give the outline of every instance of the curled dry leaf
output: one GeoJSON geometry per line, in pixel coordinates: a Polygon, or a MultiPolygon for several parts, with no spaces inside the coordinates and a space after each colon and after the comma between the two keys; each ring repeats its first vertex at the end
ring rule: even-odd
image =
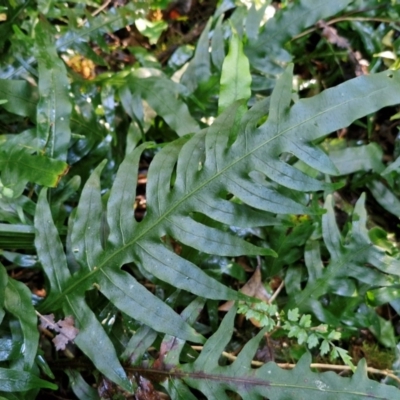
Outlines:
{"type": "Polygon", "coordinates": [[[338,46],[338,47],[346,49],[351,50],[351,48],[350,44],[347,39],[339,35],[336,29],[330,26],[325,22],[320,20],[317,24],[318,27],[322,29],[322,36],[324,36],[330,43],[338,46]]]}
{"type": "Polygon", "coordinates": [[[79,331],[74,325],[74,319],[72,316],[68,316],[56,322],[55,322],[53,313],[48,315],[40,315],[40,320],[41,322],[40,327],[44,329],[48,328],[58,333],[52,340],[57,350],[65,350],[65,348],[68,343],[73,341],[79,332],[79,331]]]}
{"type": "Polygon", "coordinates": [[[138,388],[135,393],[135,399],[138,400],[161,400],[161,396],[160,395],[154,388],[153,384],[148,380],[141,376],[137,377],[138,388]]]}

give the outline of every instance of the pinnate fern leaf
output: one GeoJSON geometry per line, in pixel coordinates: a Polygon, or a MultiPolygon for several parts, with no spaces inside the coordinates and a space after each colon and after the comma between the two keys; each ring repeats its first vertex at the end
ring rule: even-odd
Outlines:
{"type": "MultiPolygon", "coordinates": [[[[233,335],[236,306],[229,311],[223,320],[217,332],[207,341],[195,362],[178,365],[164,364],[161,374],[169,377],[163,384],[173,400],[188,399],[195,399],[189,388],[193,388],[203,393],[207,399],[228,399],[227,391],[238,393],[242,398],[254,400],[265,398],[272,400],[278,400],[308,398],[318,400],[334,400],[339,399],[348,400],[368,398],[384,399],[397,398],[400,391],[394,387],[381,384],[375,381],[369,380],[366,374],[366,365],[364,360],[360,361],[356,373],[350,378],[343,378],[332,372],[318,373],[310,371],[311,355],[304,355],[293,370],[284,370],[280,368],[273,362],[268,363],[259,368],[251,368],[251,361],[265,332],[263,329],[244,346],[234,362],[229,365],[219,365],[219,358],[233,335]]],[[[179,359],[176,353],[182,352],[183,348],[182,344],[172,349],[175,359],[179,359]]],[[[155,373],[160,371],[147,371],[155,373]]]]}
{"type": "Polygon", "coordinates": [[[230,224],[237,218],[244,226],[257,212],[288,213],[311,213],[304,196],[301,202],[297,193],[335,188],[337,186],[310,177],[284,161],[282,154],[290,153],[305,163],[324,174],[334,175],[339,173],[329,158],[314,142],[335,130],[349,125],[352,121],[386,106],[400,102],[400,73],[392,71],[354,79],[309,99],[301,100],[291,106],[292,70],[290,66],[280,78],[271,97],[268,120],[258,127],[260,112],[247,111],[242,101],[236,102],[222,113],[210,127],[192,136],[186,135],[166,146],[156,155],[149,168],[147,188],[147,214],[141,222],[135,221],[133,207],[139,159],[147,145],[140,146],[127,156],[119,169],[107,203],[107,221],[110,232],[108,237],[102,233],[103,208],[99,177],[103,164],[96,169],[86,184],[71,225],[71,250],[80,266],[80,270],[71,277],[50,215],[45,192],[41,193],[35,220],[38,255],[51,284],[51,293],[40,309],[46,313],[62,307],[65,315],[73,315],[79,331],[76,342],[82,349],[110,379],[128,385],[115,357],[111,357],[116,367],[112,368],[107,360],[100,360],[106,352],[103,347],[112,347],[106,334],[85,301],[85,291],[97,289],[120,310],[158,331],[196,342],[204,340],[186,322],[121,268],[124,264],[133,263],[149,274],[176,287],[205,298],[237,300],[240,295],[216,281],[195,265],[165,246],[164,237],[170,237],[201,252],[223,256],[256,255],[275,255],[271,249],[258,247],[221,229],[203,224],[199,216],[204,215],[221,224],[230,224]],[[234,195],[242,204],[233,203],[227,200],[234,195]],[[96,350],[96,343],[102,342],[96,350]]]}

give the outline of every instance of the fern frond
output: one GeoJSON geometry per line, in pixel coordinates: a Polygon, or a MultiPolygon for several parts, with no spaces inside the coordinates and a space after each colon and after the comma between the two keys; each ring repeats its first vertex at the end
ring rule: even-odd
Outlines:
{"type": "MultiPolygon", "coordinates": [[[[103,249],[101,234],[102,207],[99,178],[102,165],[95,170],[85,186],[71,230],[71,249],[81,269],[73,276],[52,285],[54,291],[41,307],[43,312],[61,307],[75,316],[81,331],[76,342],[81,346],[90,344],[83,337],[82,331],[90,337],[91,325],[95,320],[86,316],[89,310],[81,310],[86,290],[96,288],[120,310],[156,330],[197,342],[204,340],[165,304],[150,293],[130,275],[120,269],[124,264],[133,263],[156,278],[199,296],[212,299],[237,299],[239,295],[212,278],[196,266],[166,247],[162,238],[169,236],[188,246],[205,253],[223,256],[256,255],[275,255],[271,249],[258,247],[221,229],[209,226],[195,219],[194,215],[207,213],[207,217],[228,225],[239,214],[242,226],[247,218],[254,219],[254,210],[276,213],[306,214],[314,212],[307,205],[307,196],[300,204],[296,193],[336,188],[335,184],[326,183],[310,177],[283,161],[281,154],[290,153],[321,173],[335,175],[337,171],[330,158],[313,142],[331,132],[348,125],[353,121],[382,107],[400,102],[400,72],[388,72],[354,79],[310,99],[300,100],[290,108],[292,73],[289,67],[278,81],[272,97],[267,121],[257,128],[258,112],[247,111],[241,102],[235,103],[219,116],[211,127],[193,136],[185,136],[168,145],[156,155],[149,168],[147,188],[147,214],[141,222],[134,220],[133,199],[139,159],[146,145],[141,146],[128,155],[119,170],[107,204],[110,233],[103,249]],[[233,194],[245,205],[233,204],[226,199],[233,194]]],[[[45,196],[42,192],[35,220],[38,254],[49,277],[66,266],[61,256],[54,256],[51,264],[40,250],[51,220],[45,196]]],[[[100,351],[93,350],[89,356],[95,360],[100,351]]]]}
{"type": "Polygon", "coordinates": [[[244,346],[233,363],[229,365],[220,365],[219,360],[222,353],[231,339],[233,332],[236,307],[233,307],[225,317],[216,333],[208,339],[197,359],[191,363],[176,364],[183,349],[183,344],[178,342],[170,349],[161,371],[148,369],[147,373],[160,373],[168,378],[162,383],[173,400],[184,399],[195,399],[189,388],[193,388],[199,391],[208,399],[228,399],[227,391],[237,393],[243,398],[255,400],[265,398],[276,400],[307,398],[319,400],[335,400],[339,398],[344,400],[370,398],[385,399],[399,397],[399,390],[395,387],[382,384],[368,379],[366,372],[366,365],[364,360],[360,361],[355,374],[350,378],[341,377],[332,372],[318,373],[310,371],[311,355],[304,355],[293,370],[284,370],[280,368],[273,362],[268,363],[259,368],[252,368],[250,363],[266,330],[262,330],[244,346]]]}

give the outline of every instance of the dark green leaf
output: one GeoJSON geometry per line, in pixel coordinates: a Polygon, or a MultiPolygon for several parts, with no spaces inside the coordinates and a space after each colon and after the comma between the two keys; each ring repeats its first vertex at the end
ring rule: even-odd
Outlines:
{"type": "MultiPolygon", "coordinates": [[[[399,394],[399,390],[392,386],[384,385],[368,379],[366,372],[366,365],[364,359],[360,362],[354,376],[350,378],[343,378],[332,372],[320,373],[311,372],[309,368],[311,358],[309,354],[304,355],[294,369],[290,371],[281,369],[273,362],[268,363],[257,369],[252,368],[250,364],[253,356],[265,332],[263,329],[245,345],[234,362],[227,366],[219,366],[218,361],[220,355],[229,341],[233,331],[233,324],[236,311],[233,307],[222,322],[217,332],[207,341],[200,355],[193,363],[174,368],[172,375],[183,373],[183,381],[187,385],[200,391],[209,399],[227,399],[226,391],[237,393],[244,398],[253,400],[264,398],[275,400],[284,400],[305,397],[317,400],[335,400],[339,398],[345,400],[361,399],[373,397],[379,399],[396,398],[399,394]]],[[[180,382],[173,378],[166,386],[179,400],[185,391],[180,382]]]]}
{"type": "Polygon", "coordinates": [[[121,355],[122,359],[127,361],[130,365],[134,365],[140,363],[143,356],[146,351],[150,347],[157,337],[157,333],[148,326],[141,326],[135,333],[131,338],[125,349],[124,353],[121,355]]]}
{"type": "Polygon", "coordinates": [[[224,42],[222,24],[223,18],[222,14],[218,19],[215,27],[213,33],[211,44],[212,51],[211,52],[211,58],[214,66],[219,70],[221,70],[222,66],[225,56],[224,42]]]}
{"type": "MultiPolygon", "coordinates": [[[[9,279],[4,293],[4,305],[5,309],[16,317],[20,324],[23,335],[24,341],[22,346],[23,350],[21,355],[23,359],[23,368],[27,371],[31,371],[38,348],[39,336],[39,332],[37,328],[37,317],[31,301],[31,294],[28,288],[23,284],[13,279],[9,279]]],[[[4,268],[1,264],[0,268],[4,268]]]]}
{"type": "Polygon", "coordinates": [[[7,100],[7,102],[2,104],[3,108],[10,112],[18,115],[30,117],[34,121],[36,118],[36,107],[38,99],[38,94],[37,89],[25,81],[19,80],[0,80],[0,98],[7,100]]]}
{"type": "MultiPolygon", "coordinates": [[[[327,91],[311,99],[301,100],[287,110],[291,75],[285,73],[272,98],[273,106],[270,119],[254,132],[240,132],[227,153],[225,147],[233,130],[238,129],[235,118],[237,103],[226,110],[204,134],[200,133],[191,138],[182,138],[167,146],[156,155],[149,169],[147,188],[147,215],[125,242],[112,243],[96,262],[96,270],[81,273],[79,280],[71,281],[68,287],[57,301],[77,290],[86,290],[97,280],[96,275],[104,275],[108,268],[117,269],[124,263],[134,261],[158,278],[203,297],[214,298],[233,298],[233,294],[193,265],[166,248],[161,239],[166,234],[171,218],[189,217],[190,213],[201,209],[201,198],[214,196],[221,211],[224,203],[218,200],[226,200],[225,193],[232,193],[244,202],[256,208],[283,213],[301,213],[310,212],[307,208],[291,199],[291,191],[286,195],[279,194],[270,184],[248,179],[248,175],[255,167],[254,159],[263,159],[277,160],[283,151],[291,152],[314,168],[326,173],[335,174],[336,170],[325,153],[311,144],[313,140],[341,127],[349,125],[354,119],[371,112],[379,106],[399,102],[400,75],[396,71],[357,78],[327,91]],[[171,178],[176,166],[176,178],[171,188],[171,178]]],[[[354,250],[350,250],[347,257],[336,264],[332,271],[340,271],[340,266],[345,265],[350,254],[354,255],[354,250]]],[[[266,171],[268,177],[283,183],[280,170],[274,173],[266,171]]],[[[388,272],[394,271],[375,259],[374,264],[388,272]]],[[[376,272],[368,275],[362,275],[362,279],[376,279],[376,272]]],[[[356,275],[359,271],[356,266],[346,269],[356,275]]],[[[360,248],[365,249],[370,247],[369,240],[360,248]]],[[[371,253],[371,258],[378,256],[371,253]]],[[[123,168],[120,173],[125,173],[123,168]]]]}
{"type": "Polygon", "coordinates": [[[69,167],[65,162],[53,159],[43,155],[32,155],[30,150],[22,148],[15,147],[10,151],[0,151],[0,170],[2,170],[2,180],[3,184],[13,190],[13,195],[16,197],[20,195],[28,181],[49,187],[55,187],[63,175],[67,174],[69,167]]]}
{"type": "Polygon", "coordinates": [[[349,147],[341,150],[337,150],[329,152],[330,157],[341,175],[345,175],[360,171],[367,171],[371,170],[378,173],[382,172],[384,168],[382,161],[382,149],[375,143],[371,143],[367,145],[356,147],[349,147]]]}
{"type": "Polygon", "coordinates": [[[95,389],[85,382],[81,375],[77,370],[68,369],[65,371],[69,378],[71,387],[75,395],[81,400],[99,400],[100,397],[95,389]]]}
{"type": "Polygon", "coordinates": [[[398,217],[400,216],[400,201],[396,195],[387,187],[381,182],[377,180],[373,180],[367,184],[368,189],[370,190],[376,200],[381,206],[392,214],[398,217]]]}
{"type": "MultiPolygon", "coordinates": [[[[77,295],[68,297],[65,304],[56,303],[56,308],[63,306],[65,315],[74,315],[79,332],[75,342],[82,350],[86,354],[90,357],[98,369],[104,373],[110,379],[119,384],[127,390],[131,390],[131,386],[127,378],[123,369],[120,365],[114,348],[109,338],[100,324],[81,296],[77,295]],[[101,345],[101,350],[97,348],[96,343],[101,345]]],[[[66,287],[67,281],[70,276],[62,246],[52,219],[49,206],[46,199],[46,190],[42,190],[39,199],[35,221],[36,234],[35,243],[39,258],[47,277],[50,281],[52,290],[49,297],[45,303],[44,307],[55,298],[66,287]]]]}
{"type": "Polygon", "coordinates": [[[211,74],[210,65],[209,42],[209,33],[212,21],[212,19],[210,19],[207,24],[202,33],[198,41],[193,59],[190,62],[187,68],[181,78],[180,83],[188,88],[189,92],[193,92],[198,86],[200,82],[209,80],[211,74]]]}
{"type": "Polygon", "coordinates": [[[45,381],[30,373],[29,372],[19,371],[8,369],[0,368],[0,390],[3,392],[20,392],[25,391],[36,388],[45,388],[53,390],[57,390],[58,386],[52,383],[45,381]]]}
{"type": "Polygon", "coordinates": [[[46,155],[50,157],[65,161],[71,136],[70,125],[70,116],[72,108],[69,95],[69,88],[70,86],[65,65],[63,61],[59,58],[55,45],[51,40],[52,32],[47,24],[40,20],[36,27],[36,50],[38,63],[39,81],[38,89],[40,96],[37,109],[37,136],[46,143],[44,150],[46,155]]]}
{"type": "Polygon", "coordinates": [[[197,123],[190,114],[187,106],[178,96],[182,90],[176,83],[164,77],[150,77],[145,79],[132,76],[128,79],[132,91],[140,94],[160,116],[162,116],[167,124],[180,136],[190,133],[197,132],[199,128],[197,123]]]}

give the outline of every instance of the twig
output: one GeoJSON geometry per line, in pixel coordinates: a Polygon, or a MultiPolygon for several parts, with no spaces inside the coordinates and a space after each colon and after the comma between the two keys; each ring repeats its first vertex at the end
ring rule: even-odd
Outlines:
{"type": "MultiPolygon", "coordinates": [[[[93,17],[100,13],[101,12],[106,8],[107,8],[109,4],[110,4],[112,0],[106,0],[104,4],[94,11],[91,15],[93,17]]],[[[82,27],[87,21],[87,19],[84,19],[79,25],[79,27],[82,27]]]]}
{"type": "MultiPolygon", "coordinates": [[[[395,22],[392,20],[387,18],[371,17],[338,17],[326,22],[327,25],[331,25],[339,22],[348,21],[357,21],[378,22],[384,22],[388,23],[395,22]]],[[[290,41],[294,41],[315,31],[319,29],[317,26],[310,28],[295,36],[290,41]]]]}
{"type": "Polygon", "coordinates": [[[284,281],[282,281],[278,288],[277,288],[268,301],[269,305],[270,304],[276,299],[280,292],[283,288],[285,284],[284,281]]]}
{"type": "Polygon", "coordinates": [[[91,14],[93,16],[95,16],[101,12],[110,4],[112,0],[106,0],[104,4],[91,14]]]}
{"type": "Polygon", "coordinates": [[[36,315],[40,318],[38,319],[45,321],[49,326],[53,326],[57,324],[46,317],[48,316],[46,316],[41,314],[37,311],[35,310],[36,315]]]}
{"type": "Polygon", "coordinates": [[[165,64],[174,51],[181,45],[186,44],[191,42],[201,35],[207,23],[199,23],[194,26],[187,34],[180,38],[179,43],[175,43],[170,45],[167,49],[156,55],[157,60],[162,64],[165,64]]]}
{"type": "MultiPolygon", "coordinates": [[[[351,367],[346,365],[327,364],[319,363],[311,363],[310,368],[329,370],[346,371],[351,371],[351,367]]],[[[382,370],[370,367],[367,367],[366,369],[368,373],[386,376],[391,378],[400,384],[400,378],[394,375],[393,371],[389,370],[382,370]]],[[[296,367],[296,364],[288,363],[276,363],[277,366],[283,369],[292,369],[296,367]]],[[[237,356],[227,352],[222,352],[222,356],[232,361],[236,361],[237,356]]],[[[255,367],[260,367],[266,364],[259,361],[251,360],[251,365],[255,367]]],[[[199,351],[203,350],[203,346],[191,346],[194,350],[199,351]]]]}

